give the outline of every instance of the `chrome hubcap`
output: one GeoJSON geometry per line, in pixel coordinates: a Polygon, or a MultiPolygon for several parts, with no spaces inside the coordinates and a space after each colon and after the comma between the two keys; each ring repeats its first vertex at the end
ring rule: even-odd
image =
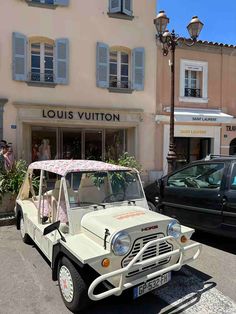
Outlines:
{"type": "Polygon", "coordinates": [[[63,265],[60,269],[59,274],[59,282],[61,290],[63,296],[67,302],[72,302],[73,298],[73,293],[74,293],[72,277],[67,267],[63,265]]]}

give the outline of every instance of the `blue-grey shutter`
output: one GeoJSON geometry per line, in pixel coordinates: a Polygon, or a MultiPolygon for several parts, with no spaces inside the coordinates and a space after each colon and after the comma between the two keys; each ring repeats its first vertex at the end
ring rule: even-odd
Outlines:
{"type": "Polygon", "coordinates": [[[123,2],[123,13],[124,13],[131,16],[132,14],[132,0],[122,0],[123,2]]]}
{"type": "Polygon", "coordinates": [[[59,84],[63,84],[67,85],[69,80],[69,42],[67,38],[61,38],[56,40],[55,45],[55,64],[54,62],[55,68],[55,82],[59,84]]]}
{"type": "Polygon", "coordinates": [[[25,35],[18,33],[14,32],[12,36],[12,40],[13,58],[13,80],[26,81],[27,79],[27,38],[25,35]]]}
{"type": "Polygon", "coordinates": [[[65,6],[69,6],[69,0],[54,0],[54,5],[65,6]]]}
{"type": "Polygon", "coordinates": [[[121,0],[109,0],[109,11],[110,13],[114,13],[121,12],[121,0]]]}
{"type": "Polygon", "coordinates": [[[144,48],[136,48],[132,50],[132,88],[136,90],[144,90],[144,84],[145,64],[145,52],[144,48]]]}
{"type": "Polygon", "coordinates": [[[96,56],[96,71],[97,83],[97,87],[106,88],[110,87],[109,86],[109,47],[108,45],[104,43],[99,42],[97,43],[96,56]]]}

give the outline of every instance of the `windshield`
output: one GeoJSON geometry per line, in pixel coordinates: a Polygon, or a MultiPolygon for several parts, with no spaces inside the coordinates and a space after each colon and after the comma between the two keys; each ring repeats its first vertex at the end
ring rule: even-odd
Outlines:
{"type": "Polygon", "coordinates": [[[71,207],[80,207],[93,204],[97,204],[112,203],[124,201],[130,201],[140,199],[144,197],[143,194],[142,189],[139,178],[136,172],[132,171],[110,171],[106,172],[89,172],[71,173],[66,176],[67,188],[70,206],[71,207]]]}

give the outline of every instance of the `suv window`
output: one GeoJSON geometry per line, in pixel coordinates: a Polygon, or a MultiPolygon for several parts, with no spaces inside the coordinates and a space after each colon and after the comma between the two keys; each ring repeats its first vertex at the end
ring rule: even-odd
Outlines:
{"type": "MultiPolygon", "coordinates": [[[[224,170],[224,163],[209,163],[207,164],[199,164],[191,166],[192,167],[185,168],[174,174],[169,177],[167,183],[168,186],[197,188],[219,188],[221,184],[222,179],[224,170]]],[[[236,189],[236,182],[235,187],[236,189]]]]}

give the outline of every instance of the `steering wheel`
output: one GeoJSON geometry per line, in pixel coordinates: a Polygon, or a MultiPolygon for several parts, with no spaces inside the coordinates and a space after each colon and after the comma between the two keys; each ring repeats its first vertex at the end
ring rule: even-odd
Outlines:
{"type": "Polygon", "coordinates": [[[117,192],[119,193],[114,193],[110,194],[103,199],[102,203],[106,202],[110,202],[123,201],[124,199],[125,193],[123,192],[117,192]]]}
{"type": "Polygon", "coordinates": [[[183,180],[184,182],[187,186],[187,187],[200,188],[200,186],[195,178],[189,177],[187,177],[183,180]]]}

